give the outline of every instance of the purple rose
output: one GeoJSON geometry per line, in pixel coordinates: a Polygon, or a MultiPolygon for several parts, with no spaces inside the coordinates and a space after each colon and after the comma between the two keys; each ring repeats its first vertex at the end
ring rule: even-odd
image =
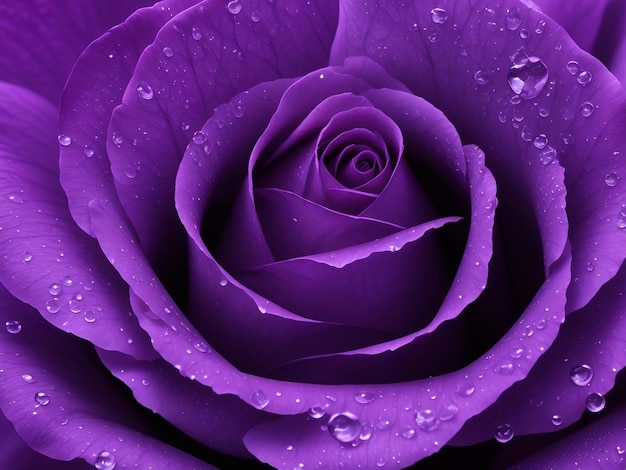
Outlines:
{"type": "Polygon", "coordinates": [[[626,90],[625,6],[621,1],[509,0],[331,1],[267,0],[127,2],[30,1],[16,5],[0,0],[0,126],[0,313],[7,329],[0,334],[0,408],[4,416],[0,462],[10,466],[58,468],[304,468],[518,468],[621,467],[626,449],[624,381],[618,373],[626,364],[625,284],[626,230],[626,90]]]}

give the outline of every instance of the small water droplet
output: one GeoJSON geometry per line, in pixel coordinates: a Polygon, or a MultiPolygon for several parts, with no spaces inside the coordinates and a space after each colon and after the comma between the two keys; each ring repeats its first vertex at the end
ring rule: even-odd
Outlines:
{"type": "Polygon", "coordinates": [[[416,411],[415,415],[415,419],[417,426],[421,429],[425,431],[433,431],[438,427],[439,423],[436,414],[433,410],[429,409],[422,410],[416,411]]]}
{"type": "Polygon", "coordinates": [[[6,321],[5,324],[6,329],[8,333],[15,334],[21,332],[22,328],[22,326],[20,322],[16,320],[11,320],[13,321],[6,321]]]}
{"type": "Polygon", "coordinates": [[[428,41],[433,44],[437,42],[438,40],[438,35],[437,33],[433,33],[428,36],[428,41]]]}
{"type": "Polygon", "coordinates": [[[360,391],[354,397],[357,402],[361,404],[366,404],[371,402],[377,397],[374,393],[366,391],[360,391]]]}
{"type": "Polygon", "coordinates": [[[578,74],[580,70],[578,62],[574,60],[568,62],[566,66],[567,71],[572,75],[574,75],[578,74]]]}
{"type": "Polygon", "coordinates": [[[617,451],[618,455],[623,455],[626,451],[626,449],[625,449],[618,445],[616,448],[616,453],[617,451]]]}
{"type": "Polygon", "coordinates": [[[508,9],[507,10],[505,18],[505,24],[508,30],[515,31],[520,27],[521,23],[521,15],[519,7],[514,6],[508,9]]]}
{"type": "Polygon", "coordinates": [[[55,296],[59,295],[62,291],[62,286],[58,283],[54,282],[49,285],[48,291],[50,294],[51,295],[55,296]]]}
{"type": "Polygon", "coordinates": [[[171,47],[165,46],[162,50],[163,55],[164,55],[169,58],[173,56],[174,53],[171,47]]]}
{"type": "Polygon", "coordinates": [[[131,164],[127,164],[126,168],[124,173],[126,177],[130,179],[134,179],[137,175],[137,170],[135,166],[131,164]]]}
{"type": "Polygon", "coordinates": [[[139,97],[145,100],[150,100],[153,98],[154,94],[153,90],[148,84],[144,83],[139,83],[136,88],[139,97]]]}
{"type": "Polygon", "coordinates": [[[586,266],[587,273],[588,272],[593,272],[595,268],[593,264],[592,263],[588,263],[586,266]]]}
{"type": "Polygon", "coordinates": [[[391,420],[388,416],[383,416],[378,419],[376,426],[379,430],[383,430],[389,428],[391,425],[391,420]]]}
{"type": "Polygon", "coordinates": [[[35,381],[34,377],[30,374],[26,373],[21,376],[24,382],[28,383],[32,383],[35,381]]]}
{"type": "Polygon", "coordinates": [[[385,465],[385,461],[382,457],[377,460],[376,465],[380,468],[384,467],[385,465]]]}
{"type": "Polygon", "coordinates": [[[521,358],[525,351],[525,348],[522,346],[518,346],[511,349],[510,354],[511,357],[516,359],[521,358]]]}
{"type": "Polygon", "coordinates": [[[619,177],[616,173],[612,172],[606,175],[604,179],[605,184],[609,187],[613,187],[617,185],[619,181],[619,177]]]}
{"type": "Polygon", "coordinates": [[[59,144],[65,147],[69,146],[72,142],[72,140],[69,136],[62,134],[58,136],[58,140],[59,144]]]}
{"type": "Polygon", "coordinates": [[[534,140],[533,139],[533,144],[536,148],[541,149],[542,149],[546,146],[548,142],[548,138],[545,134],[541,134],[537,136],[536,136],[534,140]]]}
{"type": "Polygon", "coordinates": [[[525,39],[527,39],[529,35],[529,33],[527,29],[523,28],[524,29],[521,29],[519,34],[520,38],[525,39]]]}
{"type": "Polygon", "coordinates": [[[539,161],[545,165],[547,165],[555,161],[557,156],[557,152],[556,149],[551,146],[547,146],[547,147],[539,152],[539,161]]]}
{"type": "Polygon", "coordinates": [[[119,148],[123,143],[123,136],[117,133],[113,133],[112,136],[112,140],[115,145],[119,148]]]}
{"type": "Polygon", "coordinates": [[[587,71],[581,71],[576,78],[578,82],[579,83],[584,86],[591,82],[593,77],[592,76],[591,72],[587,71]]]}
{"type": "Polygon", "coordinates": [[[591,116],[595,109],[594,105],[590,102],[587,101],[580,106],[579,111],[582,116],[586,118],[591,116]]]}
{"type": "Polygon", "coordinates": [[[325,411],[320,407],[313,407],[308,410],[309,417],[310,416],[315,419],[319,419],[323,417],[325,415],[325,411]]]}
{"type": "Polygon", "coordinates": [[[260,11],[254,10],[251,14],[251,20],[256,23],[257,21],[258,23],[261,19],[261,16],[259,12],[260,11]]]}
{"type": "Polygon", "coordinates": [[[573,137],[571,134],[567,133],[566,133],[562,135],[563,144],[570,145],[573,143],[573,137]]]}
{"type": "Polygon", "coordinates": [[[510,375],[514,373],[515,369],[514,365],[510,362],[509,361],[505,361],[495,366],[494,371],[503,375],[510,375]]]}
{"type": "Polygon", "coordinates": [[[351,413],[347,412],[343,413],[337,413],[330,417],[327,426],[328,432],[336,439],[341,442],[347,443],[355,441],[359,436],[361,432],[361,424],[357,417],[351,413]]]}
{"type": "Polygon", "coordinates": [[[194,143],[199,145],[203,144],[206,140],[206,134],[202,131],[200,130],[195,132],[192,138],[192,139],[194,143]]]}
{"type": "Polygon", "coordinates": [[[239,100],[234,104],[233,109],[233,115],[238,118],[240,118],[244,115],[245,111],[245,109],[242,101],[240,100],[239,100]]]}
{"type": "Polygon", "coordinates": [[[269,399],[265,393],[261,390],[257,390],[252,392],[250,396],[251,401],[253,406],[258,409],[263,409],[269,405],[269,399]]]}
{"type": "Polygon", "coordinates": [[[571,381],[576,385],[580,386],[584,386],[588,385],[591,381],[593,376],[593,370],[590,366],[586,364],[582,364],[574,367],[570,371],[569,376],[571,381]]]}
{"type": "Polygon", "coordinates": [[[475,387],[473,383],[470,379],[466,379],[466,380],[458,385],[457,385],[456,389],[457,393],[458,394],[463,397],[468,397],[474,394],[475,390],[475,387]]]}
{"type": "Polygon", "coordinates": [[[542,19],[541,19],[537,21],[535,29],[535,33],[538,34],[542,34],[544,30],[546,25],[546,21],[542,19]]]}
{"type": "Polygon", "coordinates": [[[84,321],[88,323],[92,323],[96,321],[97,317],[95,312],[91,310],[86,310],[83,316],[84,321]]]}
{"type": "Polygon", "coordinates": [[[194,343],[194,348],[198,351],[202,353],[207,353],[210,351],[210,347],[209,346],[206,342],[202,341],[197,341],[199,342],[194,343]]]}
{"type": "Polygon", "coordinates": [[[549,110],[548,110],[544,108],[540,108],[538,112],[539,116],[543,118],[548,117],[550,114],[549,110]]]}
{"type": "Polygon", "coordinates": [[[39,405],[44,406],[48,405],[50,402],[50,398],[48,394],[44,392],[37,392],[35,395],[35,400],[39,405]]]}
{"type": "Polygon", "coordinates": [[[406,426],[401,432],[401,436],[406,439],[411,439],[415,437],[416,433],[415,429],[409,426],[406,426]]]}
{"type": "Polygon", "coordinates": [[[552,416],[551,420],[552,424],[556,426],[560,426],[563,422],[563,418],[559,415],[556,414],[552,416]]]}
{"type": "Polygon", "coordinates": [[[242,9],[242,4],[240,0],[233,0],[228,3],[227,8],[230,13],[234,15],[239,14],[242,9]]]}
{"type": "Polygon", "coordinates": [[[60,306],[57,298],[52,298],[54,299],[49,299],[46,303],[46,310],[50,313],[54,314],[59,312],[60,308],[60,306]]]}
{"type": "Polygon", "coordinates": [[[519,50],[512,59],[513,64],[508,73],[507,77],[509,86],[514,93],[525,99],[531,99],[537,97],[543,90],[548,80],[548,70],[545,64],[537,57],[529,57],[523,50],[519,50]]]}
{"type": "Polygon", "coordinates": [[[485,85],[489,83],[491,79],[491,73],[487,71],[480,69],[474,75],[474,79],[478,85],[485,85]]]}
{"type": "Polygon", "coordinates": [[[95,154],[95,150],[91,147],[89,146],[85,146],[84,149],[84,153],[87,158],[91,158],[95,154]]]}
{"type": "MultiPolygon", "coordinates": [[[[75,295],[68,303],[69,309],[72,313],[80,313],[82,310],[82,297],[78,299],[75,295]]],[[[95,322],[95,317],[94,320],[95,322]]]]}
{"type": "Polygon", "coordinates": [[[202,34],[199,30],[198,28],[194,27],[192,29],[192,38],[197,41],[201,39],[202,38],[202,34]]]}
{"type": "Polygon", "coordinates": [[[509,441],[514,437],[514,432],[512,426],[508,424],[501,424],[496,427],[494,434],[495,439],[499,442],[504,443],[509,441]]]}
{"type": "Polygon", "coordinates": [[[115,456],[111,453],[107,451],[102,451],[96,456],[96,460],[94,465],[97,470],[113,470],[116,465],[116,461],[115,456]]]}
{"type": "Polygon", "coordinates": [[[448,18],[447,12],[444,9],[440,8],[433,8],[431,11],[431,19],[434,23],[438,24],[442,24],[446,22],[448,18]]]}
{"type": "Polygon", "coordinates": [[[448,421],[452,419],[457,415],[459,408],[455,405],[451,403],[448,403],[444,405],[440,411],[439,415],[439,419],[442,421],[448,421]]]}
{"type": "Polygon", "coordinates": [[[599,393],[592,393],[586,397],[586,406],[588,410],[594,413],[602,411],[605,407],[606,401],[603,395],[599,393]]]}

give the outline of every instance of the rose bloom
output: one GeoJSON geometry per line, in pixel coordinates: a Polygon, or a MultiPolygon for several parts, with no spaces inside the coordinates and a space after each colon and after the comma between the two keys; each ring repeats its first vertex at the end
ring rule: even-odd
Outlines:
{"type": "Polygon", "coordinates": [[[349,0],[164,0],[153,5],[148,0],[1,0],[0,5],[0,317],[0,406],[3,415],[0,460],[3,468],[192,469],[227,468],[331,469],[346,468],[623,468],[626,464],[626,383],[619,373],[626,364],[626,159],[626,43],[626,4],[620,0],[429,0],[364,2],[349,0]]]}

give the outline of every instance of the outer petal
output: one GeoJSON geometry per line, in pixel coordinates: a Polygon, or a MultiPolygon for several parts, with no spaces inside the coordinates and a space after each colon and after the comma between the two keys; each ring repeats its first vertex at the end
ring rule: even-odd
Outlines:
{"type": "MultiPolygon", "coordinates": [[[[348,55],[367,55],[381,63],[390,74],[406,83],[413,92],[425,98],[443,111],[454,124],[465,141],[476,144],[486,152],[488,165],[502,188],[511,189],[499,195],[501,212],[515,214],[519,207],[533,201],[536,172],[527,170],[529,163],[540,161],[548,164],[556,157],[566,170],[567,204],[573,255],[573,282],[570,288],[568,310],[573,311],[587,303],[602,285],[615,274],[626,256],[626,231],[619,228],[626,225],[622,215],[626,185],[611,185],[612,177],[626,175],[626,143],[622,135],[626,120],[626,94],[620,84],[597,60],[580,50],[558,25],[534,10],[515,0],[477,1],[471,9],[467,2],[439,1],[414,2],[410,8],[400,8],[393,2],[379,2],[375,5],[346,0],[341,3],[341,16],[336,40],[333,46],[332,63],[340,63],[348,55]],[[539,58],[546,67],[549,78],[536,87],[537,96],[524,99],[514,93],[508,82],[512,59],[521,48],[539,58]],[[590,276],[585,267],[594,257],[602,261],[603,269],[590,276]],[[370,31],[385,31],[389,49],[377,48],[381,41],[370,35],[370,31]],[[579,72],[572,76],[567,66],[570,61],[578,62],[579,72]],[[511,11],[519,13],[519,21],[510,21],[511,11]],[[445,15],[430,12],[436,8],[445,9],[445,15]]],[[[537,230],[549,230],[556,220],[541,209],[541,201],[536,201],[537,230]]],[[[566,240],[562,236],[558,244],[543,247],[546,260],[557,260],[566,240]]],[[[512,220],[506,225],[516,231],[518,222],[512,220]]],[[[540,79],[545,79],[542,68],[540,79]]]]}
{"type": "Polygon", "coordinates": [[[69,213],[64,195],[58,183],[56,128],[55,109],[45,100],[13,85],[0,84],[0,125],[6,132],[0,139],[0,251],[0,280],[13,295],[37,308],[46,319],[58,327],[84,338],[103,348],[122,351],[137,357],[148,358],[156,356],[147,337],[130,314],[128,300],[118,294],[124,291],[123,282],[103,257],[94,240],[83,233],[74,223],[69,213]]]}
{"type": "Polygon", "coordinates": [[[8,0],[3,0],[0,4],[0,42],[4,50],[0,58],[0,80],[20,85],[33,91],[48,99],[53,105],[57,104],[68,76],[75,61],[86,46],[112,26],[122,21],[136,9],[154,3],[150,0],[98,0],[86,2],[77,2],[73,0],[25,0],[18,3],[8,0]]]}
{"type": "Polygon", "coordinates": [[[42,320],[34,310],[11,296],[4,288],[0,288],[0,322],[13,325],[0,334],[0,355],[2,362],[0,377],[0,407],[24,440],[34,449],[54,459],[65,460],[81,458],[92,465],[101,458],[114,459],[118,467],[168,468],[211,469],[212,467],[148,435],[150,429],[139,430],[127,427],[127,423],[145,424],[145,416],[138,414],[138,407],[117,389],[108,372],[100,368],[91,346],[57,330],[42,320]],[[72,358],[72,367],[67,367],[67,358],[72,358]],[[106,458],[101,452],[110,453],[106,458]]]}

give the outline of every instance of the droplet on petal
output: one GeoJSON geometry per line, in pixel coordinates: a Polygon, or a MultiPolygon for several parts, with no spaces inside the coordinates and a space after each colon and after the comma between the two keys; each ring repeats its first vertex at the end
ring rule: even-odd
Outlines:
{"type": "Polygon", "coordinates": [[[599,393],[592,393],[586,397],[586,406],[589,411],[594,413],[602,411],[605,407],[606,401],[603,395],[599,393]]]}
{"type": "Polygon", "coordinates": [[[111,453],[107,451],[102,451],[96,456],[96,460],[94,465],[97,470],[113,470],[116,465],[116,461],[115,456],[111,453]]]}
{"type": "Polygon", "coordinates": [[[570,379],[575,385],[580,386],[584,386],[588,385],[591,381],[593,377],[593,370],[590,366],[586,364],[582,364],[572,368],[569,375],[570,379]]]}
{"type": "Polygon", "coordinates": [[[508,424],[501,424],[496,427],[494,434],[495,439],[499,442],[505,443],[511,440],[514,436],[514,432],[512,426],[508,424]]]}
{"type": "Polygon", "coordinates": [[[537,97],[543,90],[548,80],[548,70],[545,64],[537,57],[529,57],[523,50],[519,50],[512,59],[513,64],[508,73],[508,83],[512,91],[517,95],[525,99],[531,99],[537,97]]]}
{"type": "Polygon", "coordinates": [[[343,413],[337,413],[330,417],[327,426],[328,432],[336,439],[341,442],[347,443],[352,442],[359,437],[361,430],[361,424],[357,417],[351,413],[347,412],[343,413]]]}

